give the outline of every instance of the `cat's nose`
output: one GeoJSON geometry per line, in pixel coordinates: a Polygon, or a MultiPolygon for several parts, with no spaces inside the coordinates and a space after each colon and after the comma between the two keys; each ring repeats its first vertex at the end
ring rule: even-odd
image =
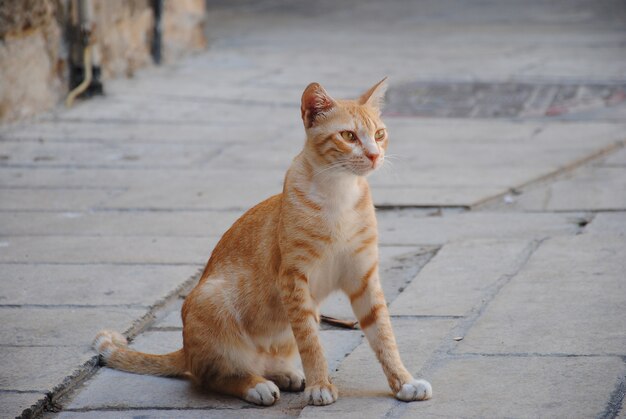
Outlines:
{"type": "Polygon", "coordinates": [[[373,153],[365,152],[365,156],[375,165],[380,155],[379,153],[373,153]]]}

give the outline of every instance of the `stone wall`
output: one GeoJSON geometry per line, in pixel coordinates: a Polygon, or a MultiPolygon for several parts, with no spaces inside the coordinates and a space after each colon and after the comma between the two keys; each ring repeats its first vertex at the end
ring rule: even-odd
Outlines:
{"type": "MultiPolygon", "coordinates": [[[[17,120],[50,109],[61,101],[68,92],[68,60],[69,48],[63,32],[67,29],[70,0],[20,0],[0,2],[0,122],[17,120]]],[[[98,58],[106,88],[106,79],[116,77],[131,77],[137,69],[152,63],[151,48],[154,26],[154,14],[149,0],[92,0],[94,22],[92,38],[96,45],[98,58]]],[[[204,0],[164,0],[162,52],[163,60],[170,63],[179,59],[187,53],[201,50],[207,46],[204,33],[205,7],[204,0]]]]}
{"type": "Polygon", "coordinates": [[[57,103],[64,89],[66,76],[64,70],[62,55],[61,30],[57,21],[58,3],[53,0],[23,0],[21,1],[8,1],[0,3],[0,120],[16,120],[48,109],[57,103]]]}

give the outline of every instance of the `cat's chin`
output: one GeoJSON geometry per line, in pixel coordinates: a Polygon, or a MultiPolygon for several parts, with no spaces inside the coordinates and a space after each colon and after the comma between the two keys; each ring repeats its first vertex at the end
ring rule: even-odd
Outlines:
{"type": "Polygon", "coordinates": [[[380,166],[374,167],[369,166],[371,167],[353,167],[349,168],[349,171],[354,174],[358,176],[366,177],[378,170],[380,166]]]}

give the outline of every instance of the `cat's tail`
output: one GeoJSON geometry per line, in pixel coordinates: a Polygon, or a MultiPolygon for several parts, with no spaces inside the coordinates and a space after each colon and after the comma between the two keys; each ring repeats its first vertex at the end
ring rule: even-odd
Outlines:
{"type": "Polygon", "coordinates": [[[108,330],[104,330],[98,333],[93,343],[93,347],[101,356],[107,366],[113,368],[134,373],[164,376],[182,376],[186,374],[186,363],[183,349],[164,355],[157,355],[144,353],[132,350],[127,345],[127,340],[124,336],[117,332],[108,330]]]}

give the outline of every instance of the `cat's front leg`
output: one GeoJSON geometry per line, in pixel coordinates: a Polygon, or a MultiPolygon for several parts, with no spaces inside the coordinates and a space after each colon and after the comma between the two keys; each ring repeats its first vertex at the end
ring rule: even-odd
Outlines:
{"type": "Polygon", "coordinates": [[[310,404],[319,405],[327,405],[336,401],[338,394],[336,387],[332,384],[328,372],[328,367],[318,335],[318,328],[319,318],[316,305],[310,294],[307,277],[299,268],[292,266],[281,267],[279,278],[281,285],[281,297],[287,312],[300,354],[306,379],[305,396],[310,404]]]}
{"type": "MultiPolygon", "coordinates": [[[[357,258],[353,274],[345,282],[342,287],[348,296],[357,319],[380,363],[396,398],[405,401],[425,400],[432,397],[432,387],[427,381],[414,379],[412,375],[407,371],[401,360],[392,328],[384,295],[379,280],[377,258],[370,257],[367,261],[362,258],[357,258]]],[[[372,257],[378,252],[373,251],[372,257]]]]}

